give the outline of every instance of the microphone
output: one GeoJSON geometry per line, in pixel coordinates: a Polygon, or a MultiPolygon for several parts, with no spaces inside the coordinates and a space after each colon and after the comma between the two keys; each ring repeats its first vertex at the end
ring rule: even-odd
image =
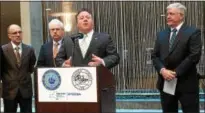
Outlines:
{"type": "Polygon", "coordinates": [[[73,41],[77,39],[82,39],[83,38],[83,34],[82,33],[78,33],[73,35],[72,34],[71,38],[73,41]]]}

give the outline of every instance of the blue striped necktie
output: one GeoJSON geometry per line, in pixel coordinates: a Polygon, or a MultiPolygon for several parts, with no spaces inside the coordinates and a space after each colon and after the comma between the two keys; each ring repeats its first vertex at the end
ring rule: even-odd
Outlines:
{"type": "Polygon", "coordinates": [[[175,39],[177,35],[176,32],[177,34],[177,29],[175,27],[172,31],[172,35],[170,40],[169,43],[169,50],[171,50],[175,39]]]}

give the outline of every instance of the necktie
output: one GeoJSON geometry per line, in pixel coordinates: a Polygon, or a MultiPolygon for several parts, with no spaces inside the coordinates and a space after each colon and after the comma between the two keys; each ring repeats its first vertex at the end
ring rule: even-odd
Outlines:
{"type": "Polygon", "coordinates": [[[18,66],[20,67],[20,58],[21,60],[19,50],[20,48],[19,47],[15,47],[16,52],[15,53],[17,61],[18,66]]]}
{"type": "Polygon", "coordinates": [[[85,34],[80,44],[81,52],[84,58],[86,53],[87,52],[88,46],[88,42],[86,41],[88,37],[86,34],[85,34]]]}
{"type": "Polygon", "coordinates": [[[53,52],[53,58],[56,58],[58,51],[58,47],[59,43],[58,42],[54,43],[53,47],[54,45],[53,52]]]}
{"type": "Polygon", "coordinates": [[[175,39],[177,34],[176,35],[177,29],[175,27],[172,31],[172,35],[169,43],[169,52],[171,50],[175,39]]]}

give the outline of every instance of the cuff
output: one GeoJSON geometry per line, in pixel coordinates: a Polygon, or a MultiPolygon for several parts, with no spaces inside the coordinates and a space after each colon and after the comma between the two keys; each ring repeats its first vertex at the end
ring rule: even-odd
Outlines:
{"type": "Polygon", "coordinates": [[[165,68],[161,68],[160,70],[160,74],[162,74],[162,71],[166,69],[165,68]]]}
{"type": "Polygon", "coordinates": [[[101,61],[103,65],[104,67],[105,65],[105,63],[103,59],[101,59],[101,61]]]}

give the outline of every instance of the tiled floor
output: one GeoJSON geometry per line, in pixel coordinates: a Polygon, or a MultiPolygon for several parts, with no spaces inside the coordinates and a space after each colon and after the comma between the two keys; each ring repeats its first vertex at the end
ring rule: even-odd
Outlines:
{"type": "MultiPolygon", "coordinates": [[[[119,113],[126,113],[124,112],[129,113],[133,113],[131,112],[136,113],[160,113],[163,111],[160,109],[116,109],[116,112],[119,113]]],[[[0,102],[1,108],[1,112],[3,112],[3,103],[1,98],[1,104],[0,102]]],[[[35,109],[33,105],[32,112],[35,112],[35,109]]],[[[204,113],[204,110],[200,110],[200,113],[204,113]]],[[[179,109],[179,113],[182,113],[181,109],[180,111],[179,109]]],[[[20,111],[19,107],[17,111],[19,112],[20,111]]],[[[34,106],[34,103],[33,104],[34,106]]]]}

